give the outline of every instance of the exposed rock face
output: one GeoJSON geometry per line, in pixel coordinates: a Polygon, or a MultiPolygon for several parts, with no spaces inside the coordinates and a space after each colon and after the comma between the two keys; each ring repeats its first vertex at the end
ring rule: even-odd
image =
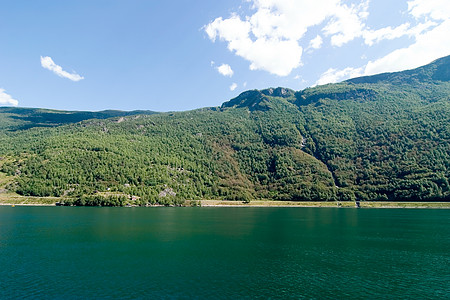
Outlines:
{"type": "Polygon", "coordinates": [[[268,103],[273,99],[273,97],[283,98],[288,100],[295,101],[295,91],[285,88],[277,87],[279,88],[271,88],[263,90],[251,90],[243,92],[243,93],[227,102],[223,103],[222,108],[237,107],[247,107],[250,111],[259,110],[265,111],[269,109],[268,103]]]}
{"type": "Polygon", "coordinates": [[[262,93],[268,96],[276,97],[287,98],[294,96],[295,92],[293,90],[286,88],[279,87],[277,88],[272,88],[266,89],[261,91],[262,93]]]}
{"type": "Polygon", "coordinates": [[[295,104],[299,106],[306,105],[317,102],[321,99],[332,99],[340,101],[345,100],[356,100],[362,102],[368,101],[372,101],[376,100],[378,93],[374,90],[370,88],[356,88],[351,84],[340,84],[340,90],[335,90],[327,92],[311,92],[312,89],[301,91],[296,93],[297,99],[295,104]]]}
{"type": "Polygon", "coordinates": [[[167,188],[165,189],[159,193],[159,197],[176,196],[176,194],[173,190],[172,188],[167,188]]]}

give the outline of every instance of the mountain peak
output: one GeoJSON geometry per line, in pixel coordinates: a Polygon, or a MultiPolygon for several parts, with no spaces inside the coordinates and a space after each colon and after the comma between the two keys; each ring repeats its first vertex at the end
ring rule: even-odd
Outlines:
{"type": "Polygon", "coordinates": [[[261,91],[262,94],[273,97],[289,98],[294,96],[295,95],[295,91],[292,90],[287,88],[279,87],[277,88],[270,88],[262,90],[261,91]]]}
{"type": "Polygon", "coordinates": [[[289,100],[295,100],[295,91],[290,89],[281,87],[276,88],[270,88],[262,90],[251,90],[243,92],[238,96],[222,104],[222,108],[226,108],[235,107],[235,108],[246,107],[252,110],[268,110],[268,103],[274,98],[281,98],[289,100]]]}
{"type": "Polygon", "coordinates": [[[372,101],[376,99],[377,92],[368,86],[358,85],[359,84],[374,84],[378,83],[400,85],[405,84],[416,85],[422,83],[429,83],[435,81],[445,82],[450,81],[450,55],[436,60],[426,65],[414,69],[397,72],[379,74],[354,78],[338,83],[309,88],[297,92],[291,89],[281,87],[258,90],[250,90],[243,92],[236,97],[222,104],[222,108],[235,108],[246,107],[251,110],[268,110],[270,107],[270,101],[284,99],[299,106],[306,105],[316,102],[321,99],[327,98],[339,100],[358,99],[361,101],[372,101]]]}

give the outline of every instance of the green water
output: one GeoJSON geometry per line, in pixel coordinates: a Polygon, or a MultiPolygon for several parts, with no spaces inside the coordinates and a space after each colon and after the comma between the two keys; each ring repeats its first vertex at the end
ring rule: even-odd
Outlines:
{"type": "Polygon", "coordinates": [[[0,207],[0,298],[91,299],[210,298],[315,298],[357,298],[362,299],[385,298],[450,298],[450,210],[299,208],[94,208],[60,207],[0,207]]]}

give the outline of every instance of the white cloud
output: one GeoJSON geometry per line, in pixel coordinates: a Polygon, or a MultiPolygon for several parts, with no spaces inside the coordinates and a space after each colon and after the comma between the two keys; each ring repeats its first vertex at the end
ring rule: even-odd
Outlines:
{"type": "Polygon", "coordinates": [[[376,30],[368,30],[364,32],[363,37],[364,35],[365,44],[371,46],[375,43],[376,43],[382,40],[387,39],[391,40],[405,35],[408,34],[410,25],[409,23],[405,23],[393,28],[390,26],[386,27],[376,30]]]}
{"type": "Polygon", "coordinates": [[[395,28],[387,27],[374,31],[365,31],[364,36],[366,44],[370,45],[384,39],[391,39],[406,35],[410,36],[414,39],[413,43],[407,47],[396,49],[383,57],[370,61],[364,66],[357,68],[348,67],[342,70],[330,69],[323,73],[316,84],[325,84],[363,75],[372,75],[387,72],[393,72],[416,68],[429,63],[434,60],[450,54],[450,40],[448,37],[450,30],[450,6],[447,1],[433,0],[414,0],[408,2],[408,11],[413,17],[422,20],[418,24],[412,27],[407,23],[400,25],[395,28]]]}
{"type": "Polygon", "coordinates": [[[450,31],[450,18],[433,29],[417,36],[415,43],[405,48],[398,49],[381,58],[374,61],[370,61],[365,67],[364,75],[370,75],[378,73],[399,71],[418,67],[431,62],[436,59],[450,54],[450,39],[447,38],[450,31]]]}
{"type": "Polygon", "coordinates": [[[318,49],[322,46],[323,42],[322,36],[318,35],[313,39],[311,40],[308,48],[317,49],[318,49]]]}
{"type": "Polygon", "coordinates": [[[371,61],[364,67],[364,75],[371,75],[384,72],[392,72],[415,68],[426,64],[436,59],[450,54],[450,40],[448,37],[450,30],[450,6],[447,1],[437,0],[414,0],[408,2],[408,11],[415,19],[423,19],[422,23],[417,24],[416,26],[408,30],[408,34],[414,37],[414,42],[407,47],[398,49],[377,60],[371,61]]]}
{"type": "Polygon", "coordinates": [[[10,95],[5,92],[5,90],[0,88],[0,105],[8,105],[17,106],[19,102],[18,101],[18,100],[13,99],[10,95]]]}
{"type": "Polygon", "coordinates": [[[328,69],[325,73],[323,73],[315,85],[321,85],[329,83],[333,83],[338,82],[344,79],[361,76],[363,71],[362,68],[353,68],[349,67],[342,70],[338,70],[333,68],[328,69]]]}
{"type": "MultiPolygon", "coordinates": [[[[366,24],[370,12],[369,8],[370,0],[354,0],[350,1],[334,0],[246,0],[251,6],[250,13],[232,14],[229,18],[218,17],[203,28],[212,42],[219,40],[226,43],[228,50],[248,61],[250,70],[263,70],[279,76],[286,76],[302,65],[302,58],[304,47],[310,53],[314,49],[318,49],[328,42],[335,47],[341,47],[356,39],[361,39],[366,46],[372,46],[383,41],[407,37],[414,43],[408,47],[395,51],[384,58],[370,62],[365,66],[356,68],[364,74],[371,74],[377,70],[397,70],[406,66],[414,67],[450,53],[447,45],[450,39],[442,34],[448,29],[446,25],[450,18],[450,7],[447,0],[405,0],[409,6],[406,15],[411,19],[394,26],[386,26],[379,28],[372,28],[366,24]],[[319,34],[309,42],[303,40],[308,30],[319,30],[319,34]],[[426,38],[437,38],[439,35],[440,39],[434,40],[427,45],[426,38]]],[[[355,73],[348,69],[325,73],[324,78],[334,79],[349,76],[355,73]]]]}
{"type": "Polygon", "coordinates": [[[85,78],[81,76],[76,73],[70,73],[66,71],[63,70],[61,66],[55,64],[51,57],[47,56],[43,57],[41,56],[40,58],[41,62],[41,66],[46,69],[50,70],[59,76],[65,78],[69,79],[73,81],[79,81],[83,79],[85,78]]]}
{"type": "Polygon", "coordinates": [[[408,9],[411,15],[412,15],[416,18],[429,17],[435,20],[448,20],[450,13],[450,6],[447,0],[413,0],[408,2],[408,9]]]}
{"type": "Polygon", "coordinates": [[[389,26],[376,30],[364,30],[362,35],[364,39],[366,45],[370,46],[383,40],[390,40],[402,37],[403,36],[416,37],[422,33],[427,31],[438,24],[436,22],[427,20],[425,23],[420,23],[415,26],[411,27],[411,23],[405,23],[393,28],[389,26]]]}
{"type": "Polygon", "coordinates": [[[230,91],[234,91],[237,87],[237,84],[235,83],[231,83],[233,84],[229,87],[230,91]]]}
{"type": "MultiPolygon", "coordinates": [[[[364,0],[357,4],[348,5],[342,4],[340,0],[246,0],[252,3],[253,14],[241,17],[235,13],[226,19],[220,17],[206,25],[204,29],[211,41],[221,40],[226,42],[229,50],[239,56],[249,61],[251,70],[263,70],[279,76],[288,76],[292,70],[302,65],[301,60],[304,48],[300,44],[302,39],[309,28],[320,25],[326,21],[328,22],[324,29],[324,33],[329,36],[333,45],[340,46],[350,41],[356,37],[361,36],[364,26],[363,21],[367,16],[368,1],[364,0]]],[[[316,49],[320,47],[322,43],[320,35],[312,41],[311,47],[316,49]]]]}
{"type": "Polygon", "coordinates": [[[325,35],[330,36],[331,34],[331,45],[340,47],[358,37],[363,36],[363,30],[365,26],[363,20],[367,18],[368,14],[368,1],[364,1],[357,5],[353,4],[349,6],[344,4],[338,5],[337,6],[331,21],[323,28],[325,35]]]}
{"type": "Polygon", "coordinates": [[[298,42],[291,40],[284,41],[274,40],[259,39],[253,43],[249,47],[238,52],[237,53],[251,61],[250,68],[252,70],[266,70],[273,74],[280,76],[287,76],[295,68],[301,66],[301,59],[303,48],[296,43],[298,42]]]}
{"type": "Polygon", "coordinates": [[[223,64],[216,68],[220,74],[222,74],[224,76],[232,77],[234,73],[229,64],[223,64]]]}
{"type": "Polygon", "coordinates": [[[398,49],[379,59],[370,62],[365,66],[364,75],[370,75],[383,72],[391,72],[415,68],[428,63],[436,59],[450,54],[450,39],[447,38],[450,31],[450,8],[447,1],[433,0],[415,0],[408,2],[408,9],[410,14],[416,18],[424,18],[425,22],[417,24],[411,31],[415,39],[414,43],[407,47],[398,49]]]}

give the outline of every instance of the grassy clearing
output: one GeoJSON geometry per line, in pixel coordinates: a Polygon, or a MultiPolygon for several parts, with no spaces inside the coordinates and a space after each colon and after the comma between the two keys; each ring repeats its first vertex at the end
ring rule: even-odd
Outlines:
{"type": "Polygon", "coordinates": [[[54,197],[26,197],[13,193],[0,193],[0,205],[55,205],[55,203],[60,201],[61,199],[62,198],[54,197]]]}
{"type": "Polygon", "coordinates": [[[61,200],[61,198],[55,197],[25,197],[17,194],[13,192],[7,190],[8,184],[12,183],[14,178],[13,176],[8,176],[7,174],[0,172],[0,205],[55,205],[55,203],[61,200]]]}

